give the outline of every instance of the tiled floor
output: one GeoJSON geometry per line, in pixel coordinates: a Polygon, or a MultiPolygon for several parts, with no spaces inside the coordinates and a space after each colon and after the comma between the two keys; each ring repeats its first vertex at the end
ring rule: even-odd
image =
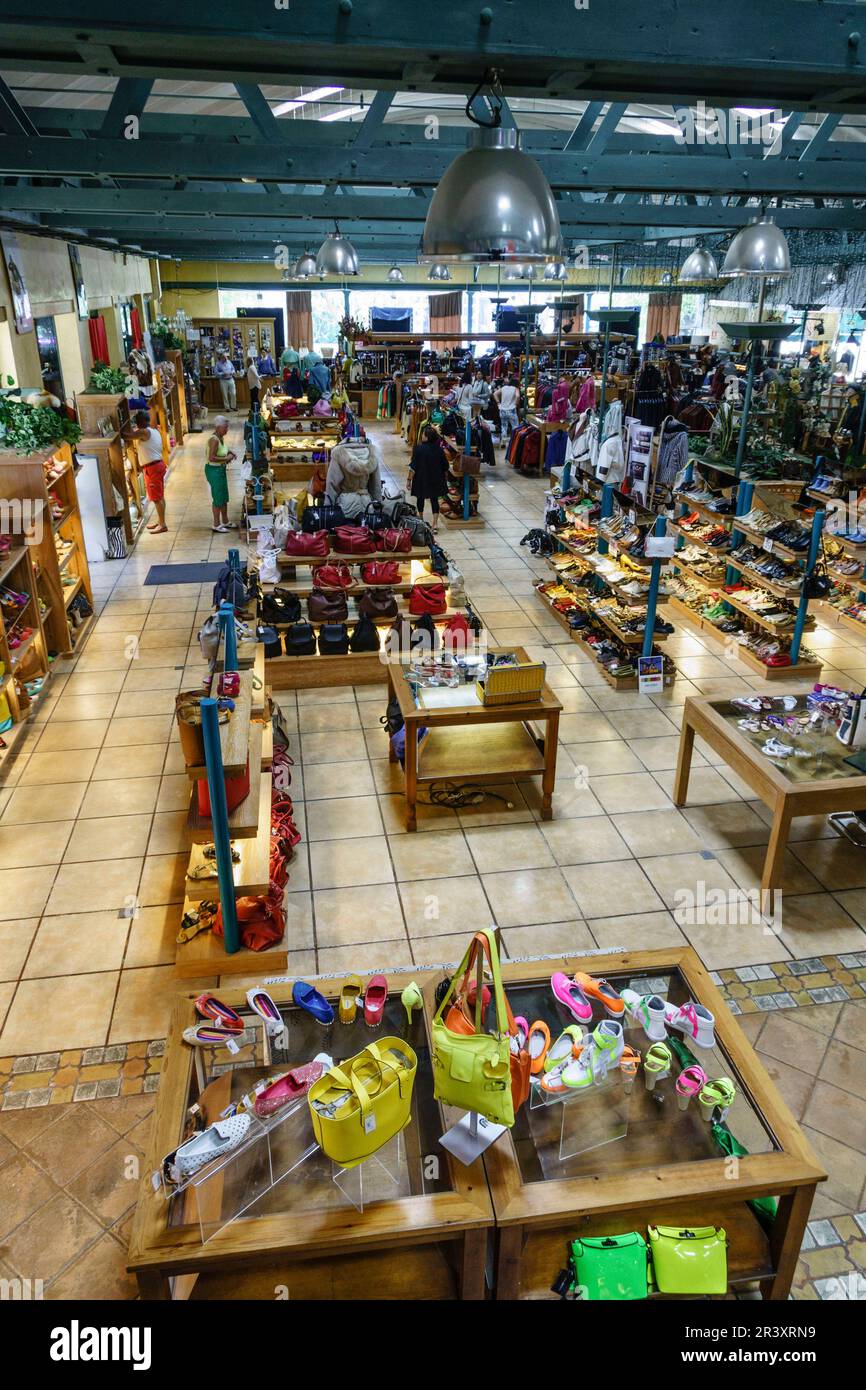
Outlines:
{"type": "MultiPolygon", "coordinates": [[[[469,930],[495,921],[509,955],[693,943],[751,1029],[786,1023],[788,1001],[799,1004],[793,1025],[813,1043],[779,1065],[814,1079],[815,1039],[863,1010],[863,972],[860,954],[866,950],[866,855],[834,837],[823,818],[795,824],[787,859],[782,926],[707,926],[683,907],[682,890],[754,888],[769,832],[767,811],[707,747],[698,746],[687,809],[676,810],[670,797],[684,697],[765,688],[754,675],[679,628],[667,645],[681,671],[675,686],[653,698],[614,692],[532,594],[531,580],[549,571],[518,543],[541,518],[544,484],[516,476],[501,463],[496,476],[481,480],[485,530],[443,530],[443,538],[494,641],[519,642],[548,665],[548,680],[564,704],[554,821],[540,822],[538,785],[525,781],[504,789],[509,805],[492,800],[463,812],[419,807],[419,835],[405,834],[400,770],[389,764],[382,727],[383,685],[279,693],[294,740],[293,796],[303,839],[293,864],[287,899],[290,974],[430,964],[459,958],[469,930]],[[805,1024],[805,1011],[827,1024],[805,1024]]],[[[142,538],[128,561],[92,567],[99,618],[77,661],[62,663],[0,791],[0,1163],[39,1167],[39,1202],[11,1214],[25,1225],[52,1201],[64,1202],[65,1258],[42,1277],[60,1280],[90,1260],[97,1283],[124,1297],[124,1281],[111,1268],[124,1217],[112,1197],[110,1223],[33,1152],[29,1136],[46,1135],[93,1098],[103,1140],[124,1103],[143,1105],[155,1086],[172,994],[172,968],[186,860],[184,829],[187,785],[172,719],[176,692],[200,678],[196,632],[211,603],[207,587],[142,587],[150,564],[222,557],[234,537],[213,535],[202,471],[204,439],[194,439],[179,453],[168,483],[169,535],[142,538]]],[[[824,1076],[806,1120],[822,1144],[839,1194],[822,1193],[819,1219],[833,1220],[855,1263],[857,1239],[841,1221],[863,1211],[862,1129],[855,1139],[856,1108],[824,1098],[824,1076]]],[[[828,662],[823,679],[862,685],[866,648],[854,635],[821,626],[810,640],[828,662]]],[[[399,481],[405,472],[406,447],[379,428],[386,463],[399,481]]],[[[29,1233],[0,1251],[0,1261],[22,1271],[29,1233]]],[[[826,1256],[816,1280],[845,1273],[826,1256]]],[[[856,1075],[849,1059],[842,1074],[857,1097],[856,1075]]]]}

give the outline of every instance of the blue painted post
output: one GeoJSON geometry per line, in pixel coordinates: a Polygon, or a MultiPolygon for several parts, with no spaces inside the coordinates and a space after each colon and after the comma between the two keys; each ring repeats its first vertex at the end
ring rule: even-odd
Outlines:
{"type": "MultiPolygon", "coordinates": [[[[600,521],[605,520],[613,515],[614,491],[613,485],[605,484],[602,489],[600,521]]],[[[597,552],[601,554],[607,554],[609,549],[608,541],[600,533],[597,545],[597,552]]]]}
{"type": "MultiPolygon", "coordinates": [[[[654,558],[651,565],[650,586],[647,601],[646,621],[642,651],[642,656],[650,656],[652,652],[662,562],[661,558],[654,558]]],[[[664,537],[666,533],[666,517],[661,515],[656,518],[653,534],[657,537],[664,537]]]]}
{"type": "Polygon", "coordinates": [[[811,574],[817,559],[826,513],[822,510],[817,510],[813,518],[811,539],[804,574],[804,581],[799,602],[794,632],[790,652],[792,665],[796,665],[799,658],[800,646],[807,615],[809,601],[805,586],[805,580],[811,574]]]}
{"type": "MultiPolygon", "coordinates": [[[[746,515],[751,509],[754,492],[754,484],[747,480],[741,480],[738,488],[735,515],[740,516],[746,515]]],[[[739,577],[737,572],[729,564],[726,569],[725,584],[737,583],[739,577]]],[[[732,532],[732,549],[736,549],[744,539],[743,533],[734,528],[732,532]]]]}
{"type": "Polygon", "coordinates": [[[254,485],[254,497],[256,514],[261,515],[263,511],[263,494],[261,478],[257,478],[254,485]]]}
{"type": "Polygon", "coordinates": [[[222,630],[224,647],[224,671],[234,671],[238,670],[237,657],[237,649],[234,608],[232,604],[225,602],[220,605],[219,614],[220,625],[222,630]]]}
{"type": "Polygon", "coordinates": [[[606,408],[606,394],[609,353],[610,323],[606,320],[605,325],[601,390],[599,409],[599,442],[604,438],[603,431],[606,408]]]}
{"type": "Polygon", "coordinates": [[[745,453],[748,421],[754,381],[754,368],[756,347],[753,343],[749,356],[749,367],[747,377],[745,393],[742,409],[742,417],[735,464],[735,478],[739,480],[745,453]]]}
{"type": "MultiPolygon", "coordinates": [[[[468,521],[470,516],[470,476],[465,473],[463,481],[463,491],[462,512],[464,521],[468,521]]],[[[464,444],[464,452],[467,456],[471,453],[471,424],[468,420],[465,427],[464,444]]]]}
{"type": "Polygon", "coordinates": [[[225,950],[229,955],[238,951],[240,942],[231,854],[231,846],[219,730],[217,700],[204,697],[200,702],[214,845],[215,845],[225,950]]]}
{"type": "Polygon", "coordinates": [[[238,548],[230,548],[228,552],[227,560],[231,571],[236,574],[241,575],[241,568],[239,552],[238,548]]]}

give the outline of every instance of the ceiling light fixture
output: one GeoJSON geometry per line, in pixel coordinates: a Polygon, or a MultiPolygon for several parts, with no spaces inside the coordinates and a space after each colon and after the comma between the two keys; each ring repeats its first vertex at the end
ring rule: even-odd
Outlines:
{"type": "Polygon", "coordinates": [[[320,122],[331,122],[348,118],[365,112],[366,108],[360,105],[345,105],[330,113],[319,118],[320,122]]]}
{"type": "Polygon", "coordinates": [[[427,279],[433,281],[450,281],[452,277],[447,265],[443,263],[436,263],[431,266],[427,279]]]}
{"type": "Polygon", "coordinates": [[[719,274],[717,260],[711,252],[702,246],[697,246],[687,257],[679,271],[678,280],[685,283],[718,279],[719,274]]]}
{"type": "Polygon", "coordinates": [[[315,262],[316,268],[315,273],[322,276],[331,275],[346,277],[359,275],[358,259],[356,251],[351,242],[341,234],[335,222],[335,231],[328,234],[318,251],[315,262]]]}
{"type": "Polygon", "coordinates": [[[404,283],[404,276],[400,267],[395,262],[388,271],[387,278],[388,282],[393,283],[404,283]]]}
{"type": "Polygon", "coordinates": [[[565,281],[568,277],[568,272],[566,267],[562,261],[548,263],[545,267],[543,277],[545,281],[565,281]]]}
{"type": "Polygon", "coordinates": [[[537,161],[521,150],[518,130],[501,126],[503,100],[498,75],[494,72],[480,83],[466,103],[466,116],[478,128],[470,135],[469,148],[451,163],[436,189],[427,214],[422,241],[422,260],[426,262],[527,263],[561,259],[564,250],[557,206],[549,184],[537,161]],[[472,107],[483,95],[490,119],[481,120],[472,107]]]}
{"type": "Polygon", "coordinates": [[[789,248],[785,237],[772,218],[763,216],[754,220],[736,234],[728,249],[721,271],[721,277],[751,276],[762,277],[789,275],[791,271],[789,248]]]}
{"type": "Polygon", "coordinates": [[[295,279],[306,279],[314,277],[318,273],[316,259],[309,250],[305,250],[303,254],[298,259],[295,265],[293,273],[295,279]]]}

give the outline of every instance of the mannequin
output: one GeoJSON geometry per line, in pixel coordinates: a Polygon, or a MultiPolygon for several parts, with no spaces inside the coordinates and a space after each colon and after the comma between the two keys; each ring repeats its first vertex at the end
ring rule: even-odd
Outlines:
{"type": "Polygon", "coordinates": [[[280,358],[280,366],[284,373],[293,367],[299,365],[300,360],[299,355],[292,344],[288,344],[284,350],[280,358]]]}
{"type": "Polygon", "coordinates": [[[351,519],[362,514],[372,501],[382,501],[381,470],[381,456],[376,445],[362,436],[345,439],[332,450],[326,480],[326,500],[330,503],[339,503],[346,517],[351,519]]]}

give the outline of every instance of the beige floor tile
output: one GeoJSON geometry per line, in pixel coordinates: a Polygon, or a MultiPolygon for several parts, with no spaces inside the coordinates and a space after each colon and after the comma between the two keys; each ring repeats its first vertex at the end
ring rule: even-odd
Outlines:
{"type": "Polygon", "coordinates": [[[675,854],[641,858],[641,866],[668,908],[673,909],[678,924],[685,927],[709,909],[707,894],[718,891],[730,896],[730,912],[736,917],[742,896],[736,882],[719,860],[707,852],[675,854]]]}
{"type": "MultiPolygon", "coordinates": [[[[679,738],[673,735],[669,737],[659,737],[637,738],[630,740],[629,745],[645,768],[650,771],[662,771],[676,768],[679,749],[679,738]]],[[[695,753],[692,759],[692,767],[701,767],[703,760],[700,755],[695,753]]]]}
{"type": "Polygon", "coordinates": [[[467,934],[463,932],[456,934],[444,934],[440,936],[412,936],[411,947],[416,966],[420,969],[450,964],[452,968],[456,967],[464,956],[467,944],[467,934]]]}
{"type": "Polygon", "coordinates": [[[549,845],[536,826],[518,825],[514,826],[493,826],[467,830],[466,836],[476,868],[481,874],[492,873],[507,870],[538,869],[552,866],[555,861],[549,845]]]}
{"type": "Polygon", "coordinates": [[[803,1115],[804,1124],[839,1142],[862,1147],[863,1136],[866,1132],[866,1100],[829,1083],[826,1077],[813,1091],[803,1115]]]}
{"type": "MultiPolygon", "coordinates": [[[[418,833],[459,828],[461,822],[456,812],[446,807],[435,806],[424,803],[416,803],[416,824],[418,833]]],[[[386,834],[390,836],[407,834],[406,819],[406,803],[405,796],[396,793],[379,796],[379,805],[386,834]]]]}
{"type": "Polygon", "coordinates": [[[83,781],[76,783],[56,783],[12,789],[0,819],[2,825],[16,825],[70,819],[77,815],[87,789],[87,783],[83,781]]]}
{"type": "Polygon", "coordinates": [[[101,694],[92,694],[81,696],[62,694],[53,709],[52,719],[56,721],[75,721],[80,720],[91,721],[95,719],[109,718],[113,715],[118,696],[113,691],[101,694]]]}
{"type": "MultiPolygon", "coordinates": [[[[447,830],[422,836],[414,835],[398,836],[389,844],[397,881],[404,881],[417,879],[450,878],[475,873],[475,864],[462,830],[447,830]]],[[[487,833],[469,831],[470,835],[487,833]]],[[[528,832],[535,827],[527,827],[528,832]]]]}
{"type": "Polygon", "coordinates": [[[34,824],[0,826],[0,870],[60,863],[74,825],[72,820],[60,821],[50,821],[40,825],[34,824]]]}
{"type": "MultiPolygon", "coordinates": [[[[690,774],[687,801],[686,806],[707,805],[739,800],[739,793],[712,767],[701,768],[695,767],[690,774]]],[[[668,795],[672,797],[675,774],[674,769],[653,774],[658,783],[668,795]]]]}
{"type": "Polygon", "coordinates": [[[481,879],[492,908],[496,923],[501,927],[531,925],[537,923],[571,921],[579,918],[581,914],[562,871],[556,868],[485,874],[481,879]]]}
{"type": "Polygon", "coordinates": [[[39,1268],[39,1277],[47,1281],[84,1252],[102,1235],[102,1228],[81,1204],[65,1193],[60,1193],[21,1225],[7,1238],[6,1255],[11,1265],[22,1273],[39,1268]]]}
{"type": "Polygon", "coordinates": [[[588,776],[624,774],[644,771],[643,764],[627,744],[620,740],[614,740],[588,744],[580,748],[578,760],[586,769],[588,776]]]}
{"type": "Polygon", "coordinates": [[[116,970],[82,975],[23,980],[19,983],[0,1037],[0,1051],[5,1056],[31,1054],[36,1038],[44,1051],[105,1045],[118,977],[116,970]]]}
{"type": "Polygon", "coordinates": [[[8,921],[0,923],[0,981],[17,981],[21,973],[34,935],[39,924],[39,919],[34,917],[29,919],[8,921]]]}
{"type": "Polygon", "coordinates": [[[462,930],[467,934],[491,926],[492,914],[480,880],[476,875],[466,877],[419,879],[400,883],[399,890],[410,939],[455,934],[462,930]]]}
{"type": "MultiPolygon", "coordinates": [[[[537,924],[531,926],[513,927],[502,930],[502,938],[508,958],[512,960],[559,952],[571,956],[595,949],[595,943],[588,924],[579,919],[566,922],[537,924]]],[[[551,969],[557,968],[552,964],[551,969]]]]}
{"type": "Polygon", "coordinates": [[[312,896],[310,892],[294,891],[287,894],[285,912],[286,926],[285,941],[290,952],[312,951],[315,947],[315,932],[312,907],[312,896]]]}
{"type": "Polygon", "coordinates": [[[341,731],[306,734],[303,739],[303,758],[305,771],[316,764],[341,763],[362,760],[368,756],[363,732],[360,729],[356,731],[341,731]]]}
{"type": "Polygon", "coordinates": [[[670,809],[671,803],[669,797],[650,773],[645,773],[592,777],[591,788],[602,809],[609,814],[670,809]]]}
{"type": "Polygon", "coordinates": [[[55,865],[32,868],[0,870],[0,921],[39,916],[44,909],[57,872],[55,865]]]}
{"type": "Polygon", "coordinates": [[[862,1050],[833,1039],[828,1046],[819,1075],[819,1081],[827,1081],[861,1099],[866,1101],[866,1072],[862,1050]]]}
{"type": "Polygon", "coordinates": [[[64,694],[79,696],[87,696],[95,694],[119,693],[125,678],[125,670],[107,671],[80,672],[76,669],[69,677],[64,688],[64,694]]]}
{"type": "Polygon", "coordinates": [[[721,850],[753,845],[765,846],[769,837],[769,829],[755,809],[755,805],[737,801],[732,801],[721,804],[705,806],[684,806],[681,813],[703,845],[708,849],[721,850]]]}
{"type": "MultiPolygon", "coordinates": [[[[177,692],[180,688],[182,672],[169,667],[141,668],[133,663],[124,681],[123,694],[162,691],[177,692]]],[[[161,701],[163,708],[165,702],[161,701]]]]}
{"type": "Polygon", "coordinates": [[[95,875],[92,863],[64,863],[59,868],[45,910],[48,915],[60,915],[78,911],[85,902],[92,911],[109,910],[118,911],[136,899],[142,864],[140,857],[104,861],[95,875]]]}
{"type": "Polygon", "coordinates": [[[121,973],[110,1026],[109,1043],[129,1042],[162,1037],[167,1031],[176,995],[180,989],[191,991],[209,987],[209,980],[179,981],[174,978],[173,965],[132,969],[124,969],[121,973]]]}
{"type": "Polygon", "coordinates": [[[825,893],[801,895],[785,898],[783,902],[781,938],[796,960],[819,955],[866,950],[866,933],[843,908],[833,895],[825,893]]]}
{"type": "Polygon", "coordinates": [[[646,709],[640,710],[630,710],[609,715],[610,722],[619,735],[631,742],[649,739],[674,738],[679,739],[679,722],[675,719],[670,719],[661,709],[646,709]]]}
{"type": "Polygon", "coordinates": [[[310,858],[312,881],[320,888],[345,888],[364,885],[392,883],[394,876],[387,839],[382,835],[354,840],[317,841],[310,845],[310,858]]]}
{"type": "Polygon", "coordinates": [[[127,925],[129,929],[122,964],[126,969],[173,964],[177,954],[177,938],[180,916],[176,903],[158,906],[141,907],[134,918],[128,920],[127,925]]]}
{"type": "Polygon", "coordinates": [[[68,750],[99,748],[103,743],[109,723],[108,718],[94,720],[62,721],[53,720],[43,726],[37,745],[38,752],[64,753],[68,750]]]}
{"type": "Polygon", "coordinates": [[[114,717],[118,719],[131,718],[142,719],[161,714],[174,715],[176,689],[153,689],[131,690],[126,686],[117,699],[114,717]]]}
{"type": "MultiPolygon", "coordinates": [[[[180,742],[176,741],[168,745],[162,769],[162,773],[167,776],[185,772],[185,761],[180,742]]],[[[297,771],[293,769],[292,778],[292,796],[300,796],[300,791],[296,790],[296,786],[301,786],[297,771]]]]}
{"type": "Polygon", "coordinates": [[[396,886],[392,883],[377,885],[332,889],[317,888],[314,892],[314,908],[321,969],[321,952],[323,947],[350,945],[357,942],[390,940],[398,938],[406,945],[406,935],[402,912],[396,886]]]}
{"type": "Polygon", "coordinates": [[[862,1195],[866,1178],[866,1155],[844,1143],[840,1143],[808,1125],[804,1119],[802,1132],[821,1165],[828,1174],[828,1180],[820,1186],[819,1193],[823,1202],[836,1202],[843,1211],[851,1212],[862,1208],[862,1195]]]}
{"type": "Polygon", "coordinates": [[[373,794],[376,790],[369,762],[365,759],[342,763],[323,763],[313,766],[308,765],[305,758],[304,771],[304,794],[307,801],[345,796],[364,796],[373,794]]]}
{"type": "Polygon", "coordinates": [[[324,948],[318,947],[318,968],[323,973],[356,972],[369,976],[376,972],[386,972],[401,969],[412,969],[412,949],[404,934],[403,938],[324,948]]]}
{"type": "Polygon", "coordinates": [[[159,777],[162,773],[166,755],[165,745],[139,745],[127,747],[103,747],[93,767],[92,780],[117,780],[123,778],[159,777]]]}
{"type": "MultiPolygon", "coordinates": [[[[603,808],[589,786],[586,774],[580,769],[576,774],[573,769],[564,768],[559,770],[553,797],[554,819],[569,819],[603,814],[603,808]]],[[[534,815],[539,819],[542,803],[542,794],[539,780],[519,783],[521,792],[534,815]]]]}
{"type": "Polygon", "coordinates": [[[188,807],[187,810],[166,812],[154,815],[146,852],[150,855],[168,854],[175,853],[187,847],[189,843],[187,826],[188,820],[188,807]]]}
{"type": "Polygon", "coordinates": [[[157,812],[162,813],[173,811],[188,810],[190,799],[190,783],[185,773],[178,773],[162,777],[159,782],[159,788],[155,808],[157,812]]]}
{"type": "Polygon", "coordinates": [[[493,787],[487,788],[488,795],[478,805],[469,805],[457,811],[458,822],[464,830],[485,826],[495,826],[500,827],[530,823],[535,819],[535,813],[528,803],[520,786],[516,783],[498,783],[493,787]],[[504,798],[504,802],[496,799],[500,796],[504,798]]]}
{"type": "Polygon", "coordinates": [[[69,863],[88,861],[98,862],[102,860],[139,858],[143,856],[147,848],[151,819],[150,814],[85,818],[79,821],[71,837],[64,856],[64,862],[69,863]]]}
{"type": "Polygon", "coordinates": [[[799,842],[792,846],[793,853],[816,877],[822,885],[833,891],[840,892],[847,889],[857,889],[866,887],[866,858],[862,851],[847,841],[835,838],[808,842],[799,842]]]}
{"type": "MultiPolygon", "coordinates": [[[[764,845],[716,851],[717,856],[742,888],[759,888],[766,852],[764,845]]],[[[783,858],[783,868],[780,886],[783,894],[795,894],[821,892],[821,884],[788,849],[783,858]]]]}
{"type": "MultiPolygon", "coordinates": [[[[0,1239],[6,1240],[8,1234],[55,1197],[60,1190],[24,1152],[10,1158],[3,1168],[4,1179],[0,1192],[0,1239]]],[[[4,1273],[12,1268],[5,1258],[4,1249],[4,1273]]],[[[16,1117],[23,1116],[25,1112],[16,1112],[16,1117]]]]}
{"type": "Polygon", "coordinates": [[[112,720],[109,726],[104,744],[105,749],[168,743],[174,730],[174,717],[169,714],[154,714],[136,718],[117,718],[112,720]]]}
{"type": "Polygon", "coordinates": [[[541,823],[539,827],[553,854],[557,865],[569,865],[600,862],[631,858],[631,852],[609,818],[601,816],[541,823]]]}
{"type": "Polygon", "coordinates": [[[702,849],[702,842],[678,810],[657,810],[656,811],[634,812],[611,817],[615,828],[636,857],[702,849]]]}
{"type": "Polygon", "coordinates": [[[671,947],[684,947],[689,943],[669,912],[661,911],[651,911],[637,915],[615,915],[603,917],[589,917],[588,924],[598,947],[607,950],[623,949],[627,951],[661,949],[671,947]]]}
{"type": "Polygon", "coordinates": [[[301,689],[297,692],[299,708],[306,705],[330,706],[336,703],[354,703],[355,697],[352,686],[331,686],[329,687],[316,687],[301,689]]]}
{"type": "Polygon", "coordinates": [[[695,949],[707,968],[713,970],[736,966],[756,965],[791,958],[778,929],[760,917],[759,900],[755,900],[754,905],[744,903],[734,907],[730,914],[733,920],[722,924],[711,921],[695,925],[689,914],[674,913],[690,943],[695,949]]]}
{"type": "Polygon", "coordinates": [[[866,1051],[866,1011],[861,1004],[850,1003],[842,1006],[834,1035],[836,1041],[840,1041],[861,1051],[866,1051]]]}
{"type": "Polygon", "coordinates": [[[97,749],[68,750],[60,760],[56,752],[33,752],[18,782],[21,787],[56,785],[59,772],[65,782],[86,782],[92,774],[98,755],[97,749]]]}
{"type": "Polygon", "coordinates": [[[604,714],[581,711],[573,714],[564,714],[560,717],[559,736],[562,743],[569,745],[577,745],[609,741],[615,736],[612,723],[604,714]]]}
{"type": "Polygon", "coordinates": [[[159,777],[132,777],[92,782],[87,788],[79,814],[80,819],[89,819],[95,817],[131,816],[141,815],[149,817],[154,808],[160,784],[159,777]]]}
{"type": "Polygon", "coordinates": [[[348,839],[381,835],[383,828],[378,801],[375,796],[360,797],[343,797],[309,802],[307,813],[307,837],[310,841],[348,839]]]}
{"type": "Polygon", "coordinates": [[[117,1132],[90,1105],[74,1104],[66,1107],[56,1123],[43,1130],[26,1144],[26,1151],[39,1165],[53,1182],[64,1186],[73,1180],[101,1155],[110,1149],[117,1142],[117,1132]]]}
{"type": "Polygon", "coordinates": [[[564,869],[563,873],[576,899],[581,915],[588,917],[593,915],[606,916],[635,912],[648,912],[661,908],[662,902],[637,863],[630,861],[619,861],[613,874],[609,865],[583,865],[564,869]]]}
{"type": "Polygon", "coordinates": [[[356,730],[362,727],[358,711],[354,704],[342,703],[340,704],[317,706],[305,705],[299,709],[298,726],[301,734],[356,730]]]}

